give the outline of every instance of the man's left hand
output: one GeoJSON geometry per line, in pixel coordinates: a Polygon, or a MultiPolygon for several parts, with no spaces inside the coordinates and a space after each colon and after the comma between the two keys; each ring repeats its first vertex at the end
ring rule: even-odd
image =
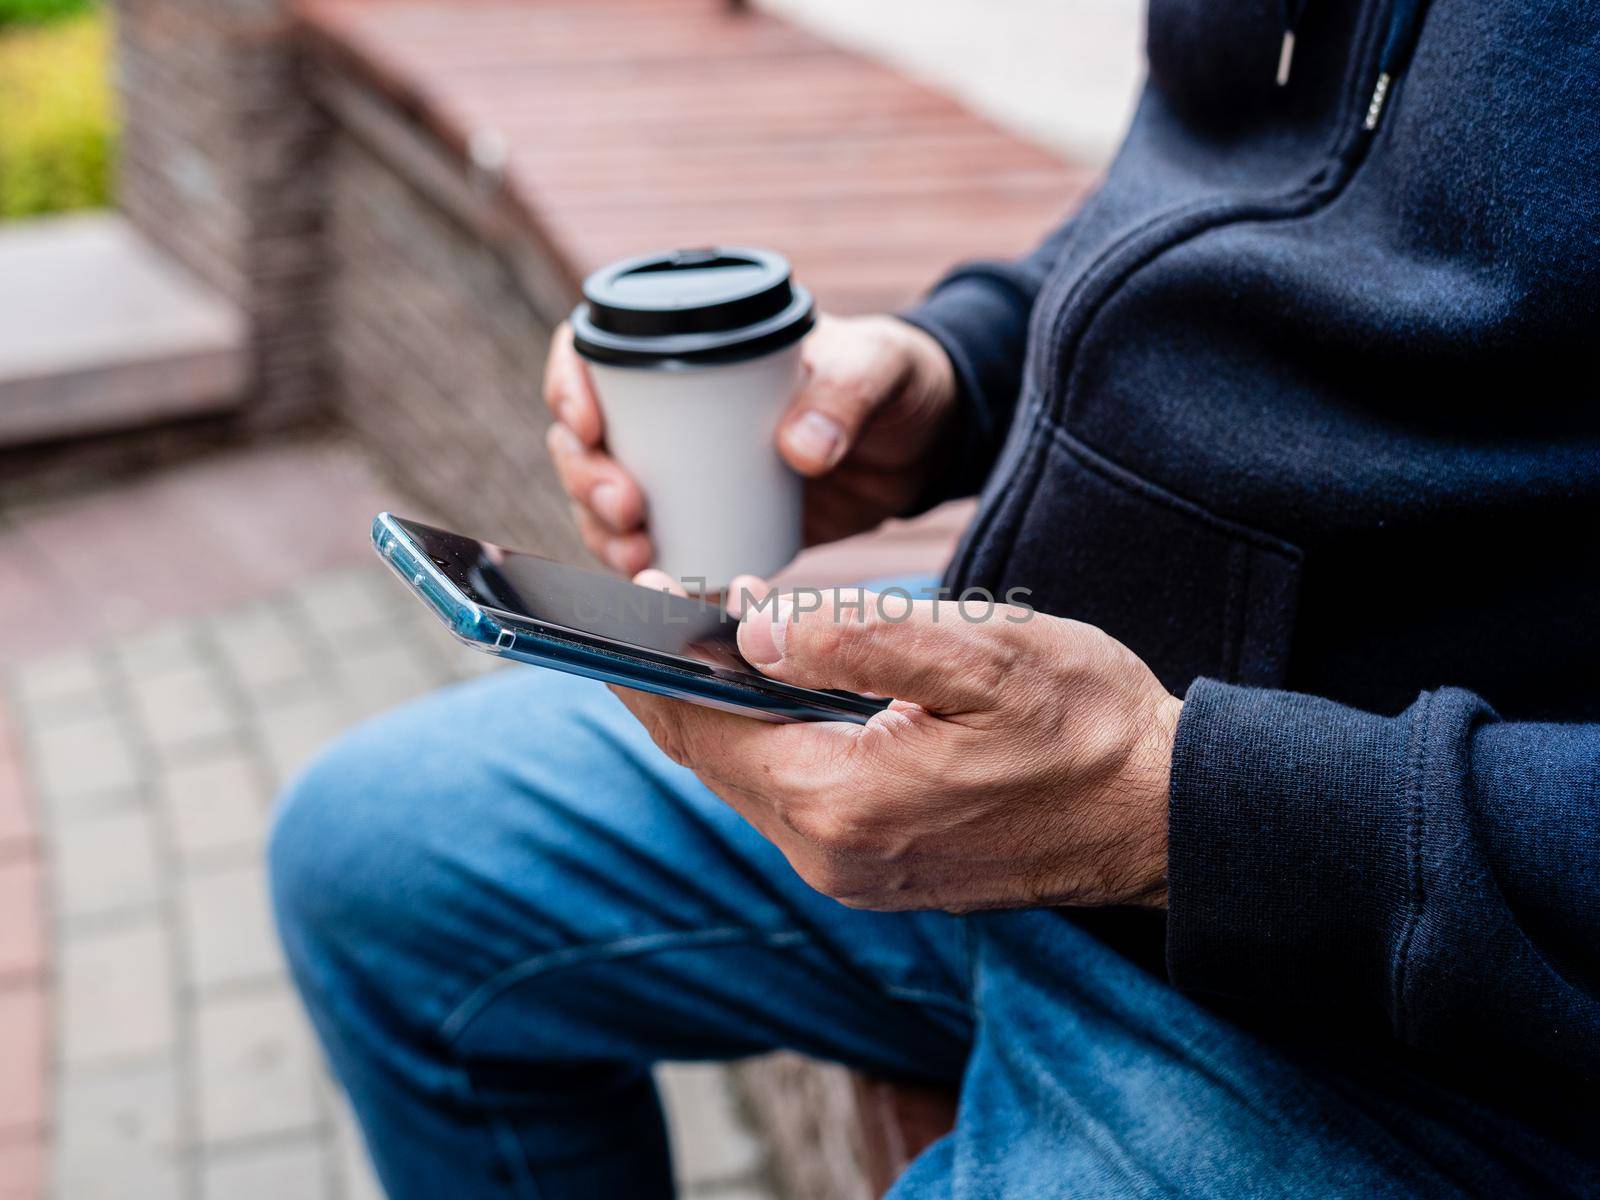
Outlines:
{"type": "MultiPolygon", "coordinates": [[[[787,683],[897,697],[864,727],[845,723],[772,724],[626,689],[616,691],[667,755],[688,768],[778,847],[809,885],[853,908],[963,910],[1062,905],[1165,905],[1168,789],[1173,741],[1181,705],[1132,652],[1093,626],[999,605],[982,620],[965,619],[954,602],[911,601],[895,594],[845,593],[846,603],[811,592],[749,612],[738,630],[741,653],[767,675],[787,683]]],[[[666,577],[647,571],[637,582],[659,587],[666,577]]]]}

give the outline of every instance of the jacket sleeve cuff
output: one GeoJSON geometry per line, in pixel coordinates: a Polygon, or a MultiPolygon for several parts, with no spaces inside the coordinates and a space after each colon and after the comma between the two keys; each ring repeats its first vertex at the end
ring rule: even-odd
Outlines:
{"type": "Polygon", "coordinates": [[[1412,858],[1423,799],[1417,779],[1430,702],[1426,696],[1401,717],[1379,717],[1312,697],[1198,681],[1188,691],[1174,747],[1169,814],[1168,974],[1184,990],[1285,1007],[1340,1009],[1346,1021],[1392,1023],[1394,966],[1403,959],[1416,888],[1412,858]]]}
{"type": "Polygon", "coordinates": [[[953,366],[958,388],[958,416],[948,444],[954,449],[937,492],[926,497],[923,508],[952,497],[977,493],[997,457],[1014,412],[1021,383],[1031,300],[1008,282],[977,267],[953,273],[920,304],[897,315],[931,335],[942,345],[953,366]]]}

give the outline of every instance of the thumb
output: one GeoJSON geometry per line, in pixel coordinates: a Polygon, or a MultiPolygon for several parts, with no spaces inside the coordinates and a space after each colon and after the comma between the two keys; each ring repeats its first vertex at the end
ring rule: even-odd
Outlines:
{"type": "Polygon", "coordinates": [[[780,422],[777,440],[780,454],[793,469],[805,476],[822,475],[836,467],[859,437],[864,424],[896,387],[900,360],[840,321],[827,321],[812,334],[805,347],[806,378],[780,422]]]}
{"type": "Polygon", "coordinates": [[[914,702],[931,711],[946,714],[989,710],[996,706],[1001,682],[1018,651],[1017,621],[1005,619],[1014,611],[995,606],[979,621],[963,615],[958,604],[913,600],[900,588],[878,594],[855,589],[824,592],[808,590],[773,597],[747,611],[738,631],[738,645],[745,658],[769,677],[800,686],[861,692],[914,702]]]}
{"type": "Polygon", "coordinates": [[[812,379],[794,398],[780,425],[778,451],[791,468],[806,476],[818,476],[832,470],[845,457],[877,403],[877,396],[866,386],[828,379],[812,379]]]}

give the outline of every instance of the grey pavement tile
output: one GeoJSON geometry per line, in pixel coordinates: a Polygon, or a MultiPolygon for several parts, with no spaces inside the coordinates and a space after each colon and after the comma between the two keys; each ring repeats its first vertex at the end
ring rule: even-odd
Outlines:
{"type": "Polygon", "coordinates": [[[239,716],[234,710],[234,703],[213,670],[201,664],[129,681],[128,688],[137,722],[144,735],[164,757],[201,745],[218,743],[234,735],[239,726],[239,716]]]}
{"type": "Polygon", "coordinates": [[[136,786],[140,777],[139,763],[122,722],[102,717],[79,720],[48,722],[33,730],[30,742],[34,781],[47,810],[60,805],[70,808],[75,801],[136,786]]]}
{"type": "Polygon", "coordinates": [[[56,916],[63,920],[115,916],[156,905],[161,897],[154,817],[141,805],[60,825],[50,838],[56,916]]]}
{"type": "Polygon", "coordinates": [[[681,1200],[780,1200],[776,1189],[761,1181],[727,1184],[715,1184],[690,1187],[680,1193],[681,1200]]]}
{"type": "Polygon", "coordinates": [[[320,1069],[318,1054],[296,1000],[285,987],[264,992],[206,999],[197,1006],[198,1119],[201,1139],[208,1144],[312,1130],[319,1124],[321,1108],[317,1094],[320,1069]]]}
{"type": "Polygon", "coordinates": [[[56,797],[44,806],[44,817],[50,830],[59,831],[78,821],[95,820],[108,815],[144,810],[146,801],[141,788],[132,780],[124,786],[105,791],[95,791],[56,797]]]}
{"type": "Polygon", "coordinates": [[[26,711],[44,711],[63,704],[70,705],[97,698],[111,682],[106,673],[103,655],[91,650],[71,649],[56,652],[22,664],[15,669],[13,683],[20,704],[26,711]]]}
{"type": "Polygon", "coordinates": [[[274,786],[280,786],[303,767],[315,753],[350,725],[349,719],[331,690],[323,689],[290,700],[277,703],[261,711],[257,719],[257,734],[274,786]]]}
{"type": "Polygon", "coordinates": [[[315,633],[331,648],[386,640],[406,595],[400,584],[385,567],[377,564],[325,573],[295,588],[290,599],[315,633]]]}
{"type": "Polygon", "coordinates": [[[187,671],[203,666],[206,659],[197,630],[197,623],[191,620],[169,620],[138,634],[120,639],[112,645],[112,653],[127,681],[135,686],[142,681],[177,671],[187,671]]]}
{"type": "Polygon", "coordinates": [[[337,676],[351,715],[360,718],[381,712],[451,681],[451,676],[440,659],[426,649],[405,640],[381,644],[363,652],[339,656],[336,661],[337,676]]]}
{"type": "Polygon", "coordinates": [[[64,1200],[124,1200],[129,1197],[167,1198],[181,1196],[177,1066],[169,1061],[132,1069],[84,1075],[68,1071],[55,1084],[54,1167],[56,1194],[64,1200]]]}
{"type": "Polygon", "coordinates": [[[657,1083],[667,1115],[675,1168],[680,1184],[688,1186],[748,1179],[765,1166],[764,1147],[744,1119],[736,1100],[728,1068],[720,1064],[674,1063],[661,1066],[656,1071],[657,1083]]]}
{"type": "Polygon", "coordinates": [[[199,1194],[202,1200],[322,1200],[332,1195],[330,1155],[317,1138],[307,1135],[279,1144],[240,1147],[208,1153],[201,1169],[199,1194]]]}
{"type": "Polygon", "coordinates": [[[366,1150],[362,1136],[346,1098],[330,1081],[330,1105],[334,1113],[334,1137],[337,1172],[342,1200],[383,1200],[384,1194],[366,1150]]]}
{"type": "Polygon", "coordinates": [[[59,1057],[67,1069],[149,1058],[167,1053],[174,1044],[175,1017],[169,941],[166,932],[153,917],[131,927],[67,935],[60,944],[59,1057]]]}
{"type": "Polygon", "coordinates": [[[155,793],[166,814],[177,851],[185,862],[232,851],[259,853],[266,829],[266,790],[256,761],[240,747],[231,745],[166,768],[157,778],[155,793]]]}
{"type": "Polygon", "coordinates": [[[452,640],[441,652],[446,656],[448,667],[454,679],[461,680],[468,679],[500,669],[511,669],[513,664],[489,654],[475,650],[452,640]]]}
{"type": "Polygon", "coordinates": [[[420,604],[413,602],[411,606],[397,622],[393,637],[395,641],[412,645],[437,659],[452,678],[460,678],[473,673],[485,663],[491,666],[499,660],[465,645],[453,636],[445,626],[420,604]]]}
{"type": "Polygon", "coordinates": [[[316,677],[316,667],[311,646],[283,607],[275,603],[262,603],[218,617],[209,622],[210,638],[219,656],[236,683],[253,697],[266,698],[296,684],[302,685],[316,677]]]}
{"type": "Polygon", "coordinates": [[[179,888],[180,923],[183,932],[190,985],[203,991],[225,985],[281,977],[285,971],[271,916],[264,867],[258,860],[236,866],[188,874],[179,888]]]}

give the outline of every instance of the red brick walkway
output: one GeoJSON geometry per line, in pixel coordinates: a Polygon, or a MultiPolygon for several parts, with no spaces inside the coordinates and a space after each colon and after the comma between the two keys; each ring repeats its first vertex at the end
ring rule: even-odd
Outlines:
{"type": "Polygon", "coordinates": [[[23,792],[21,771],[5,709],[0,702],[0,1200],[22,1200],[38,1193],[42,1185],[45,1148],[47,1097],[46,1059],[49,1047],[46,1025],[48,959],[41,899],[43,893],[36,818],[23,792]]]}

